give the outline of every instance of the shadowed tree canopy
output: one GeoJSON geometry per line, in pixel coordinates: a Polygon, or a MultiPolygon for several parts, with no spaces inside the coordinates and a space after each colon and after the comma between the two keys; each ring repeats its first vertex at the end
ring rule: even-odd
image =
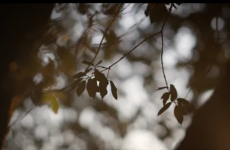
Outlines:
{"type": "Polygon", "coordinates": [[[75,4],[0,4],[1,25],[0,62],[1,75],[0,132],[1,147],[16,149],[25,149],[27,142],[16,142],[23,137],[28,136],[36,149],[48,149],[52,142],[51,137],[64,137],[57,139],[53,138],[55,148],[84,149],[113,149],[128,148],[125,140],[130,132],[138,127],[154,135],[167,149],[230,149],[229,139],[230,125],[230,110],[229,93],[230,77],[228,23],[230,15],[230,4],[224,4],[145,3],[136,4],[112,3],[93,4],[83,3],[75,4]],[[46,105],[57,116],[67,114],[63,121],[54,127],[35,115],[34,111],[46,118],[50,117],[46,111],[46,105]],[[201,106],[201,95],[210,90],[214,91],[211,97],[201,106]],[[194,40],[193,45],[186,51],[192,42],[184,40],[189,37],[194,40]],[[186,77],[175,73],[182,70],[186,71],[186,77]],[[33,122],[31,126],[25,121],[27,116],[33,122]],[[181,129],[185,135],[178,138],[176,137],[181,129]],[[178,78],[183,78],[185,86],[180,85],[178,78]],[[134,81],[142,84],[134,83],[133,78],[138,79],[134,81]],[[184,44],[181,49],[178,44],[184,44]],[[71,116],[76,117],[69,121],[71,116]],[[180,95],[182,88],[184,94],[180,95]],[[124,103],[131,98],[129,103],[124,103]],[[134,88],[140,88],[135,92],[134,88]],[[21,125],[16,124],[21,121],[21,125]]]}

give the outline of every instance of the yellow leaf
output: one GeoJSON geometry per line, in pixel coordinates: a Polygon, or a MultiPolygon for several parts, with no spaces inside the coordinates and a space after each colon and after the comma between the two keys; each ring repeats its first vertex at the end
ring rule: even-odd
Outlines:
{"type": "Polygon", "coordinates": [[[41,102],[42,104],[47,103],[49,103],[52,99],[56,99],[55,98],[52,94],[43,94],[41,98],[41,102]]]}
{"type": "Polygon", "coordinates": [[[52,110],[55,112],[53,113],[57,113],[59,108],[59,105],[55,97],[53,95],[53,98],[51,100],[51,104],[52,110]]]}
{"type": "Polygon", "coordinates": [[[66,95],[64,93],[60,92],[55,92],[54,95],[55,97],[62,100],[66,98],[66,95]]]}

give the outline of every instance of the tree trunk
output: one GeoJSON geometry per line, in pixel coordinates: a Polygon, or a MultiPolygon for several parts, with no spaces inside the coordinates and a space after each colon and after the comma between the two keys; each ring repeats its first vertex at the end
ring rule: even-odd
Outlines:
{"type": "Polygon", "coordinates": [[[29,53],[33,48],[35,41],[42,38],[42,37],[48,28],[48,23],[54,4],[0,4],[0,16],[1,20],[0,25],[0,61],[1,59],[0,68],[0,81],[1,79],[0,90],[1,101],[0,104],[0,121],[1,119],[0,128],[0,147],[2,147],[4,140],[5,135],[8,129],[9,115],[9,110],[11,103],[12,98],[19,92],[15,88],[15,83],[11,76],[10,72],[9,65],[12,61],[21,61],[26,64],[29,64],[28,59],[29,53]]]}
{"type": "Polygon", "coordinates": [[[230,87],[229,89],[230,81],[230,62],[226,67],[226,73],[224,77],[215,90],[209,101],[205,104],[194,114],[192,122],[189,128],[187,129],[185,138],[182,141],[176,150],[181,150],[192,149],[190,150],[199,149],[216,149],[221,150],[221,149],[225,150],[230,149],[230,108],[230,87]]]}

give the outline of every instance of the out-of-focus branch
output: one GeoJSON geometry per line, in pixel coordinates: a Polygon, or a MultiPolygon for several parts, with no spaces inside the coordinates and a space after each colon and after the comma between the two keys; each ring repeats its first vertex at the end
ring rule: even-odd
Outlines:
{"type": "MultiPolygon", "coordinates": [[[[120,4],[116,11],[115,15],[110,23],[106,29],[101,40],[98,48],[96,52],[94,57],[93,58],[91,62],[93,63],[99,53],[100,49],[101,49],[102,43],[105,37],[107,32],[111,26],[113,24],[119,13],[119,11],[122,6],[122,4],[120,4]]],[[[88,65],[86,69],[86,70],[89,69],[90,65],[88,65]]]]}

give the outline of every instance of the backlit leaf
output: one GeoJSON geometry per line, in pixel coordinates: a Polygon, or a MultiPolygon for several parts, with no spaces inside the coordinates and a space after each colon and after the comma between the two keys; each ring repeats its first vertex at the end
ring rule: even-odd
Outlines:
{"type": "Polygon", "coordinates": [[[86,60],[85,60],[81,63],[89,65],[95,65],[93,63],[86,60]]]}
{"type": "Polygon", "coordinates": [[[65,99],[66,99],[66,95],[62,92],[56,92],[52,94],[57,98],[62,100],[65,99]]]}
{"type": "Polygon", "coordinates": [[[161,108],[158,113],[158,117],[160,115],[170,107],[171,103],[170,101],[169,103],[168,103],[161,108]]]}
{"type": "Polygon", "coordinates": [[[78,86],[76,92],[79,97],[83,92],[84,92],[86,84],[86,81],[85,80],[81,82],[78,86]]]}
{"type": "Polygon", "coordinates": [[[183,107],[182,105],[177,105],[176,107],[175,105],[174,114],[174,115],[177,120],[181,125],[183,121],[183,113],[184,115],[183,110],[184,112],[183,107]]]}
{"type": "Polygon", "coordinates": [[[117,89],[113,82],[114,81],[110,81],[111,89],[113,97],[117,100],[117,89]]]}
{"type": "Polygon", "coordinates": [[[177,97],[177,91],[174,85],[172,84],[170,84],[170,89],[171,101],[174,101],[177,97]]]}
{"type": "Polygon", "coordinates": [[[59,105],[55,97],[51,99],[51,107],[53,111],[53,112],[57,114],[59,107],[59,105]]]}
{"type": "Polygon", "coordinates": [[[50,94],[43,94],[41,98],[41,102],[42,104],[46,103],[50,103],[52,99],[56,99],[53,95],[49,93],[50,94]]]}

